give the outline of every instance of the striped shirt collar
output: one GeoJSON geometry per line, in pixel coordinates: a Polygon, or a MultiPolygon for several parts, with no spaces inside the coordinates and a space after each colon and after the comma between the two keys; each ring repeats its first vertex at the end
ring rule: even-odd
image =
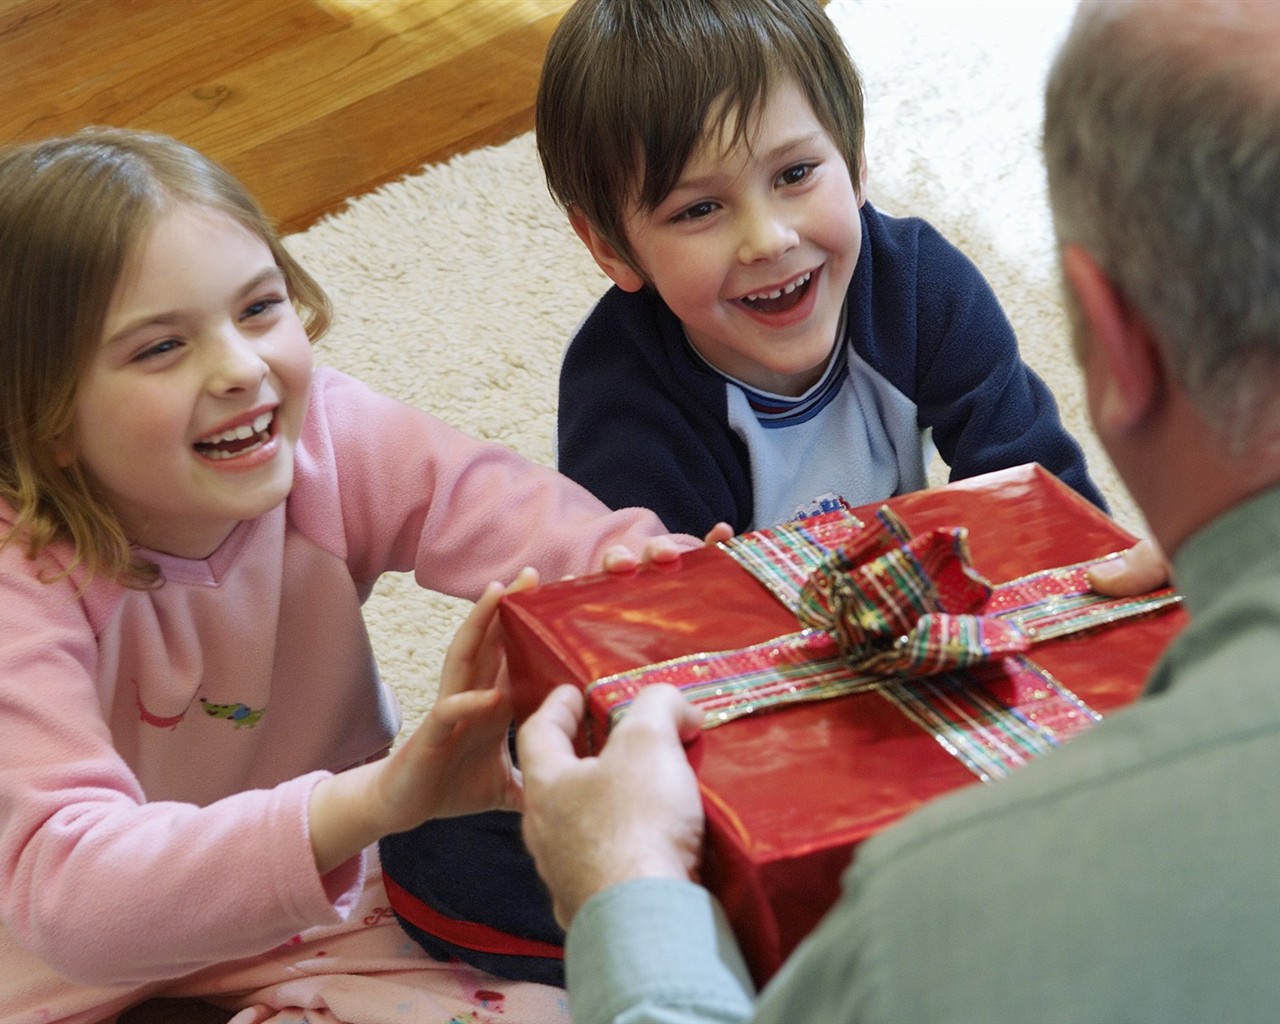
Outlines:
{"type": "Polygon", "coordinates": [[[848,363],[848,347],[844,342],[847,308],[842,310],[836,333],[836,343],[821,378],[800,396],[784,396],[756,389],[712,365],[695,347],[685,333],[686,343],[696,359],[713,373],[741,390],[761,425],[772,428],[805,422],[817,415],[840,390],[848,363]]]}

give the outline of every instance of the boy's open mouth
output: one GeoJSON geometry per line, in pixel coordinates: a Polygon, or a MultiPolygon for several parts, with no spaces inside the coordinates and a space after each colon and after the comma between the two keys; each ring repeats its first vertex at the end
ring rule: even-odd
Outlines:
{"type": "Polygon", "coordinates": [[[809,271],[782,287],[771,292],[745,295],[739,301],[754,311],[764,313],[781,313],[789,311],[799,304],[804,297],[812,281],[814,271],[809,271]]]}
{"type": "Polygon", "coordinates": [[[215,460],[231,458],[258,448],[270,440],[274,413],[269,411],[261,414],[250,424],[243,424],[235,428],[195,443],[194,447],[199,454],[206,458],[215,460]]]}

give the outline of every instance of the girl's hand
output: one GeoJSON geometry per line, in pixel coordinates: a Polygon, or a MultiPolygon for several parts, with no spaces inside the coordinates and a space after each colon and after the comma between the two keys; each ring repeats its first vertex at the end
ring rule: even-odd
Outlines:
{"type": "MultiPolygon", "coordinates": [[[[674,535],[663,535],[649,540],[639,556],[624,545],[618,545],[606,550],[603,561],[603,570],[607,572],[626,572],[648,563],[671,563],[678,560],[682,552],[690,550],[687,541],[683,543],[674,535]]],[[[721,522],[716,524],[703,538],[703,547],[710,547],[727,540],[733,536],[733,529],[729,524],[721,522]]]]}
{"type": "Polygon", "coordinates": [[[537,572],[526,568],[508,588],[491,583],[465,619],[446,652],[438,697],[422,723],[389,758],[357,767],[321,781],[313,791],[310,809],[312,846],[319,872],[325,874],[386,834],[408,830],[430,818],[454,816],[496,808],[519,808],[521,800],[520,777],[510,758],[507,737],[512,715],[497,615],[498,603],[503,594],[537,585],[537,572]]]}

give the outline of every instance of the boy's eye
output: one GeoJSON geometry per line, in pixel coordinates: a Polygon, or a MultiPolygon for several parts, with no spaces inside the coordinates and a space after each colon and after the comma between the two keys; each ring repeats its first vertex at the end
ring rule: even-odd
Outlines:
{"type": "Polygon", "coordinates": [[[710,215],[718,208],[718,204],[709,200],[698,202],[682,210],[673,217],[673,221],[689,221],[701,219],[710,215]]]}
{"type": "Polygon", "coordinates": [[[176,349],[181,344],[177,339],[169,338],[147,347],[138,352],[134,357],[134,361],[143,361],[164,355],[176,349]]]}
{"type": "Polygon", "coordinates": [[[815,165],[810,163],[798,164],[788,168],[779,175],[778,180],[781,185],[794,185],[799,183],[806,179],[812,172],[815,165]]]}

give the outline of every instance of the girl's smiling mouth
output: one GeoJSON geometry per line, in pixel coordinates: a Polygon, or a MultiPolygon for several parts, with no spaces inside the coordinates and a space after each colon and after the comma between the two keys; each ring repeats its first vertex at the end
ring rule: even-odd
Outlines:
{"type": "Polygon", "coordinates": [[[198,454],[207,459],[218,460],[233,458],[258,449],[271,440],[274,411],[267,411],[260,414],[251,421],[195,442],[194,447],[198,454]]]}

